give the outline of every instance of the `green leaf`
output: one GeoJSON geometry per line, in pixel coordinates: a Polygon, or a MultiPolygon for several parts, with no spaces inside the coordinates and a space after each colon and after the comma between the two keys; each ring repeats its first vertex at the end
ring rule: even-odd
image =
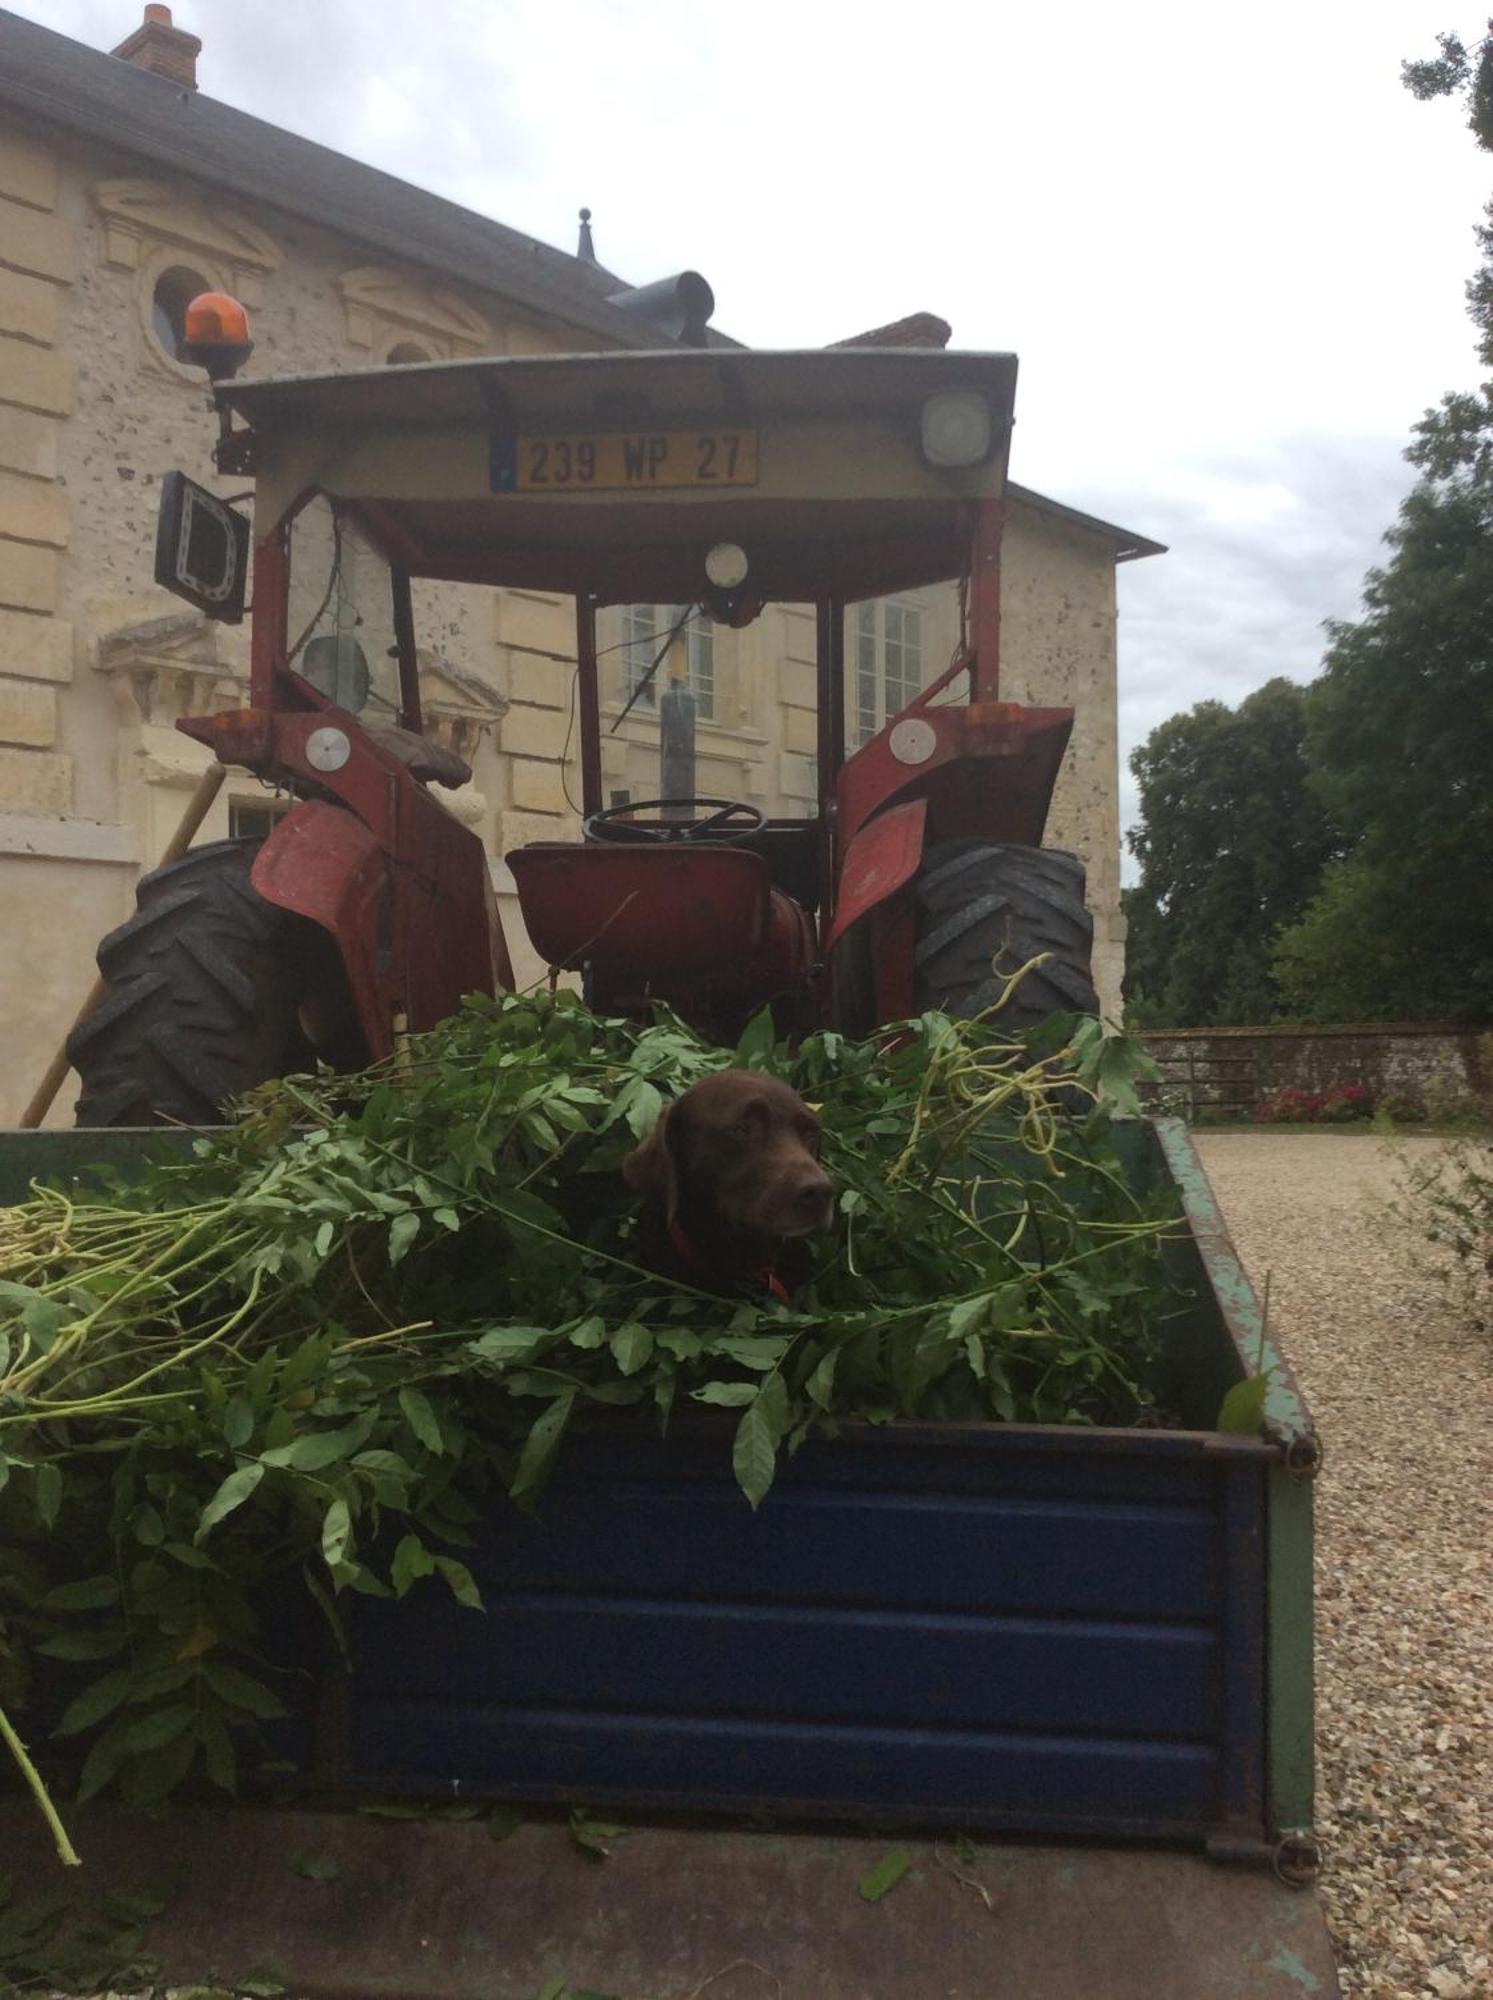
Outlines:
{"type": "Polygon", "coordinates": [[[1267,1374],[1255,1374],[1234,1385],[1224,1396],[1214,1428],[1222,1432],[1244,1435],[1258,1435],[1263,1422],[1269,1383],[1267,1374]]]}
{"type": "Polygon", "coordinates": [[[678,1359],[689,1359],[701,1354],[705,1344],[701,1336],[687,1329],[671,1329],[659,1332],[656,1338],[658,1348],[678,1359]]]}
{"type": "Polygon", "coordinates": [[[364,1445],[377,1424],[377,1413],[373,1412],[337,1430],[302,1434],[289,1444],[261,1452],[258,1463],[262,1466],[308,1471],[321,1470],[350,1456],[364,1445]]]}
{"type": "Polygon", "coordinates": [[[654,1335],[648,1327],[636,1321],[626,1323],[612,1338],[611,1349],[615,1364],[624,1376],[630,1376],[638,1372],[648,1361],[653,1351],[654,1335]]]}
{"type": "Polygon", "coordinates": [[[380,1475],[406,1483],[415,1478],[414,1468],[399,1454],[385,1449],[369,1449],[356,1454],[351,1461],[352,1466],[357,1470],[380,1475]]]}
{"type": "Polygon", "coordinates": [[[566,1237],[568,1233],[563,1216],[556,1209],[527,1189],[506,1188],[493,1196],[493,1207],[507,1220],[518,1225],[521,1230],[525,1226],[566,1237]]]}
{"type": "Polygon", "coordinates": [[[306,1850],[297,1850],[289,1856],[288,1865],[292,1871],[307,1879],[318,1882],[327,1882],[337,1879],[341,1873],[340,1863],[332,1855],[306,1850]]]}
{"type": "Polygon", "coordinates": [[[329,1565],[334,1565],[344,1560],[351,1533],[351,1518],[347,1502],[339,1497],[331,1502],[324,1517],[322,1535],[322,1550],[324,1558],[329,1565]]]}
{"type": "Polygon", "coordinates": [[[874,1903],[880,1900],[904,1878],[910,1866],[911,1858],[908,1850],[901,1847],[888,1853],[858,1884],[858,1893],[865,1901],[874,1903]]]}
{"type": "Polygon", "coordinates": [[[221,1716],[207,1711],[198,1719],[197,1734],[203,1748],[205,1768],[210,1781],[220,1789],[232,1795],[237,1793],[237,1758],[231,1734],[221,1716]]]}
{"type": "Polygon", "coordinates": [[[573,1842],[585,1851],[602,1859],[610,1855],[612,1842],[627,1835],[629,1830],[625,1824],[602,1819],[591,1814],[583,1808],[573,1808],[569,1816],[569,1830],[573,1842]]]}
{"type": "Polygon", "coordinates": [[[606,1325],[604,1319],[592,1314],[578,1323],[567,1336],[570,1344],[583,1350],[599,1348],[606,1340],[606,1325]]]}
{"type": "Polygon", "coordinates": [[[264,1476],[264,1463],[258,1462],[241,1466],[224,1479],[203,1510],[194,1534],[194,1541],[200,1543],[213,1527],[250,1498],[264,1476]]]}
{"type": "Polygon", "coordinates": [[[791,1344],[789,1336],[743,1336],[725,1335],[709,1343],[707,1351],[740,1366],[765,1373],[776,1368],[791,1344]]]}
{"type": "Polygon", "coordinates": [[[112,1713],[131,1696],[135,1689],[137,1676],[134,1668],[121,1668],[93,1682],[70,1703],[53,1732],[56,1737],[70,1736],[92,1727],[112,1713]]]}
{"type": "Polygon", "coordinates": [[[199,1548],[178,1542],[166,1542],[161,1545],[162,1553],[168,1555],[181,1566],[196,1570],[209,1570],[217,1568],[217,1564],[199,1548]]]}
{"type": "Polygon", "coordinates": [[[115,1603],[120,1595],[120,1586],[113,1576],[99,1575],[94,1577],[56,1586],[41,1598],[41,1610],[63,1612],[102,1608],[115,1603]]]}
{"type": "Polygon", "coordinates": [[[390,1577],[396,1596],[403,1598],[416,1580],[434,1574],[435,1560],[418,1536],[410,1534],[403,1537],[397,1546],[390,1567],[390,1577]]]}
{"type": "Polygon", "coordinates": [[[555,1399],[534,1423],[525,1442],[510,1492],[515,1501],[531,1495],[540,1489],[548,1473],[570,1420],[575,1399],[575,1392],[568,1392],[555,1399]]]}
{"type": "Polygon", "coordinates": [[[948,1331],[953,1338],[961,1339],[975,1331],[988,1314],[991,1303],[991,1294],[982,1294],[956,1301],[948,1313],[948,1331]]]}
{"type": "Polygon", "coordinates": [[[261,1719],[270,1720],[281,1718],[286,1712],[283,1704],[271,1690],[227,1662],[208,1657],[202,1664],[202,1678],[215,1694],[232,1708],[241,1709],[261,1719]]]}
{"type": "Polygon", "coordinates": [[[68,1320],[68,1311],[65,1306],[30,1287],[14,1281],[0,1281],[0,1308],[7,1308],[19,1317],[37,1354],[45,1354],[50,1351],[59,1333],[68,1320]]]}
{"type": "Polygon", "coordinates": [[[733,1448],[733,1470],[739,1486],[755,1510],[770,1489],[775,1475],[778,1434],[764,1400],[764,1395],[760,1392],[744,1412],[736,1433],[733,1448]]]}
{"type": "Polygon", "coordinates": [[[831,1407],[836,1370],[840,1352],[840,1348],[833,1348],[824,1354],[805,1384],[805,1393],[820,1408],[827,1409],[831,1407]]]}
{"type": "Polygon", "coordinates": [[[34,1494],[34,1501],[37,1517],[42,1526],[50,1529],[55,1523],[62,1498],[63,1482],[61,1470],[56,1464],[48,1462],[37,1466],[34,1494]]]}
{"type": "Polygon", "coordinates": [[[481,1610],[485,1609],[479,1590],[467,1566],[455,1558],[442,1555],[435,1558],[436,1568],[446,1581],[457,1601],[466,1607],[481,1610]]]}
{"type": "Polygon", "coordinates": [[[770,1006],[764,1006],[751,1020],[743,1032],[732,1057],[732,1067],[743,1069],[759,1069],[765,1067],[775,1047],[775,1030],[770,1006]]]}
{"type": "Polygon", "coordinates": [[[134,1724],[128,1733],[127,1748],[132,1754],[139,1755],[158,1750],[171,1743],[195,1721],[196,1711],[191,1703],[179,1703],[153,1712],[134,1724]]]}
{"type": "Polygon", "coordinates": [[[65,1631],[57,1633],[37,1647],[38,1652],[49,1657],[75,1661],[94,1660],[113,1656],[124,1649],[129,1639],[128,1629],[122,1624],[103,1631],[65,1631]]]}
{"type": "Polygon", "coordinates": [[[402,1411],[419,1441],[434,1454],[443,1455],[445,1448],[439,1421],[427,1396],[418,1388],[406,1386],[399,1391],[398,1401],[402,1411]]]}
{"type": "Polygon", "coordinates": [[[105,1915],[122,1924],[143,1924],[162,1912],[168,1905],[170,1898],[166,1893],[132,1892],[115,1888],[106,1891],[101,1900],[101,1906],[105,1915]]]}
{"type": "Polygon", "coordinates": [[[706,1404],[724,1407],[740,1407],[756,1402],[760,1392],[760,1385],[755,1383],[710,1382],[690,1392],[692,1399],[706,1404]]]}
{"type": "Polygon", "coordinates": [[[131,1725],[128,1717],[121,1717],[111,1725],[92,1747],[80,1773],[77,1800],[79,1804],[86,1803],[114,1778],[127,1754],[127,1740],[131,1725]]]}
{"type": "Polygon", "coordinates": [[[624,1087],[617,1101],[616,1114],[625,1119],[633,1135],[641,1141],[647,1138],[656,1126],[663,1107],[662,1095],[654,1085],[642,1077],[634,1077],[624,1087]]]}
{"type": "MultiPolygon", "coordinates": [[[[531,1360],[557,1337],[553,1330],[526,1326],[495,1327],[471,1343],[469,1350],[474,1358],[499,1366],[514,1365],[531,1360]]],[[[599,1341],[584,1344],[577,1340],[576,1344],[600,1345],[599,1341]]]]}
{"type": "Polygon", "coordinates": [[[397,1265],[408,1252],[421,1226],[421,1215],[415,1211],[406,1211],[395,1216],[390,1226],[388,1244],[388,1260],[391,1266],[397,1265]]]}
{"type": "Polygon", "coordinates": [[[222,1433],[227,1444],[235,1450],[247,1445],[255,1427],[255,1414],[253,1405],[244,1394],[236,1394],[229,1399],[225,1408],[221,1424],[222,1433]]]}

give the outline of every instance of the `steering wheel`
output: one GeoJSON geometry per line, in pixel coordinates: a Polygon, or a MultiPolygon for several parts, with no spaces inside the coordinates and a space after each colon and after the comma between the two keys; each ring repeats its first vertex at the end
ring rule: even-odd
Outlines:
{"type": "Polygon", "coordinates": [[[765,824],[765,815],[751,803],[715,798],[698,797],[646,800],[606,809],[584,819],[583,838],[604,843],[639,844],[690,842],[727,843],[760,830],[765,824]],[[630,816],[638,812],[711,808],[704,819],[668,819],[638,820],[630,816]]]}

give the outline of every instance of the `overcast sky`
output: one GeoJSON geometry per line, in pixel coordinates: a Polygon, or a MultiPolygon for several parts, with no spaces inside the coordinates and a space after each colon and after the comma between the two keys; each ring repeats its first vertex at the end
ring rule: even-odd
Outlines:
{"type": "MultiPolygon", "coordinates": [[[[1120,655],[1122,754],[1164,717],[1209,696],[1234,701],[1277,672],[1310,679],[1321,659],[1323,619],[1355,615],[1361,580],[1410,480],[1401,455],[1412,422],[1444,392],[1477,379],[1461,288],[1477,260],[1472,234],[1493,177],[1453,104],[1417,105],[1398,81],[1401,58],[1431,54],[1437,30],[1478,31],[1481,13],[1446,0],[1256,0],[1237,8],[1190,0],[856,0],[304,0],[302,5],[176,0],[176,21],[204,38],[198,78],[207,92],[570,249],[579,205],[590,205],[602,261],[638,283],[692,265],[713,283],[719,326],[753,345],[817,345],[925,308],[951,320],[957,346],[1015,349],[1021,357],[1014,477],[1169,544],[1169,555],[1122,569],[1120,655]]],[[[99,47],[113,47],[140,19],[139,0],[8,0],[17,11],[99,47]]]]}

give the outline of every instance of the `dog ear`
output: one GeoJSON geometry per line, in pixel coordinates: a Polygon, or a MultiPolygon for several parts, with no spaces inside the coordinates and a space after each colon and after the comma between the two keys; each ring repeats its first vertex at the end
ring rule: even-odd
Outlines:
{"type": "Polygon", "coordinates": [[[670,1109],[665,1105],[649,1138],[627,1155],[622,1164],[623,1178],[628,1187],[646,1199],[656,1202],[666,1215],[672,1217],[676,1204],[677,1178],[669,1131],[670,1109]]]}

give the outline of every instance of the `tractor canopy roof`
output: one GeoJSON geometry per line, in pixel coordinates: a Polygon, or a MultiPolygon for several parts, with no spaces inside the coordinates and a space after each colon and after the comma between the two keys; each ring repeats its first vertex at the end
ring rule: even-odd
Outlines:
{"type": "Polygon", "coordinates": [[[699,595],[707,552],[725,542],[745,552],[750,594],[769,601],[854,600],[958,576],[967,562],[975,504],[1004,492],[1017,362],[1010,354],[852,348],[796,352],[690,351],[486,359],[221,385],[217,399],[254,432],[257,534],[266,535],[308,495],[321,492],[350,511],[397,565],[418,576],[582,594],[604,602],[686,602],[699,595]]]}

